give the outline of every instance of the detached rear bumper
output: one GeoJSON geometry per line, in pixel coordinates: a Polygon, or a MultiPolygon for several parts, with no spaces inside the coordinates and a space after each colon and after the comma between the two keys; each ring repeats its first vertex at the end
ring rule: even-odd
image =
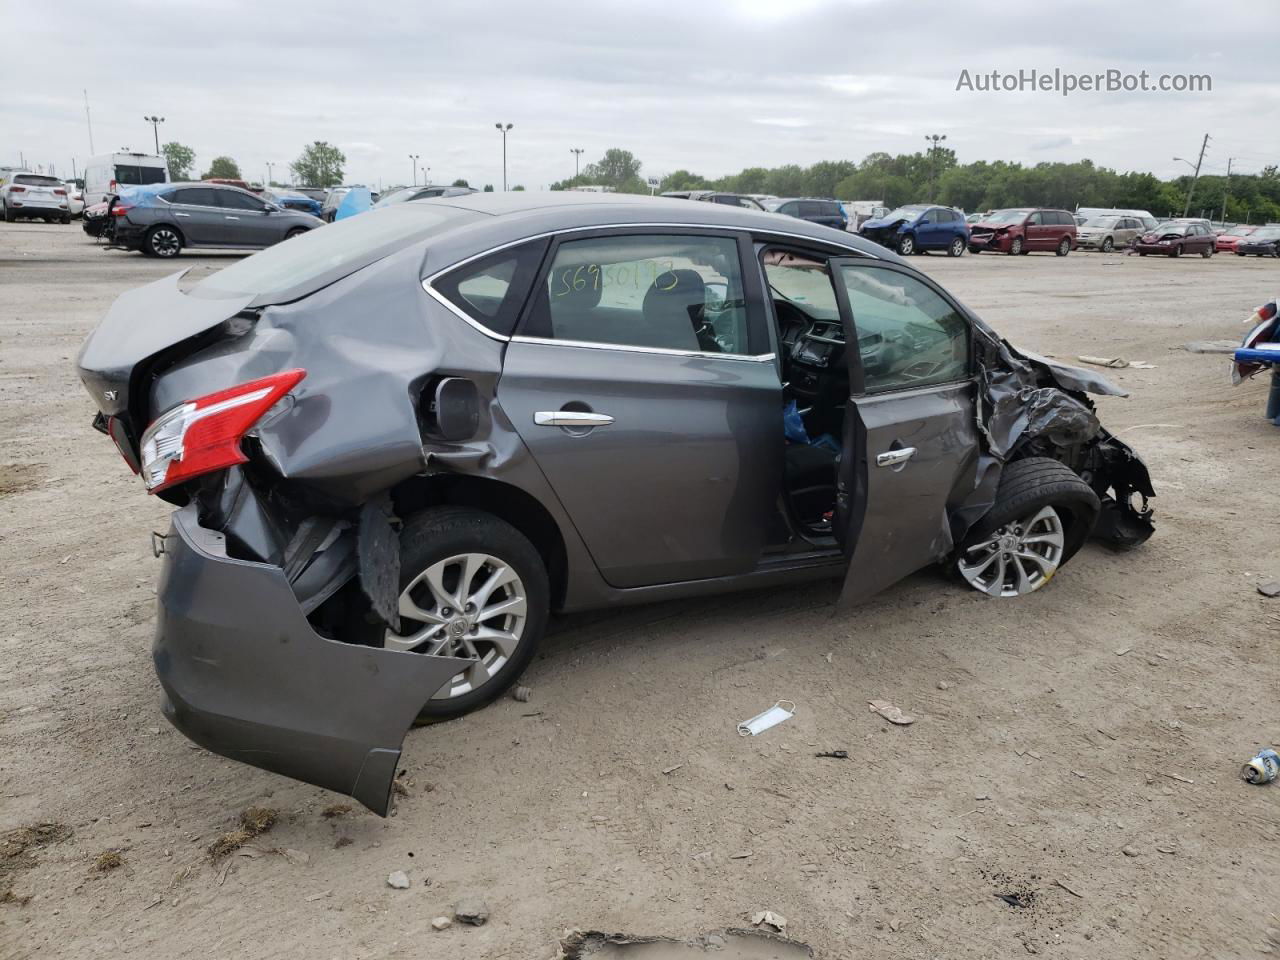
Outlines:
{"type": "Polygon", "coordinates": [[[309,625],[281,568],[228,558],[221,535],[198,526],[194,505],[173,513],[158,592],[157,633],[153,651],[156,670],[165,694],[164,713],[191,740],[217,754],[348,795],[380,815],[387,815],[404,735],[429,697],[468,663],[463,660],[418,655],[342,643],[322,638],[309,625]]]}

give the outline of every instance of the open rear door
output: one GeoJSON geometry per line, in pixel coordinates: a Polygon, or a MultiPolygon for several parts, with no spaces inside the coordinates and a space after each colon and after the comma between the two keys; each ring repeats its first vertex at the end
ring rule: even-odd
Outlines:
{"type": "Polygon", "coordinates": [[[845,257],[830,262],[847,339],[851,395],[846,409],[843,456],[840,463],[836,529],[850,562],[839,606],[855,604],[919,569],[947,556],[952,548],[948,507],[955,491],[971,486],[979,450],[976,432],[969,324],[962,313],[934,286],[909,271],[878,261],[845,257]]]}

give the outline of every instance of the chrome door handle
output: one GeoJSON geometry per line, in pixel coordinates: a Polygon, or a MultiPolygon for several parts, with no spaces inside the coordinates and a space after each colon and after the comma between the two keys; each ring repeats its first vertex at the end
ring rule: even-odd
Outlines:
{"type": "Polygon", "coordinates": [[[887,467],[902,464],[911,459],[916,454],[916,448],[912,447],[907,447],[878,454],[876,458],[876,465],[879,467],[887,467]]]}
{"type": "Polygon", "coordinates": [[[175,217],[182,217],[189,218],[191,215],[187,213],[175,212],[175,217]]]}
{"type": "Polygon", "coordinates": [[[562,427],[585,427],[604,426],[614,423],[614,417],[604,414],[591,412],[559,410],[535,412],[533,417],[535,425],[562,427]]]}
{"type": "Polygon", "coordinates": [[[226,215],[224,219],[231,220],[238,220],[241,218],[237,216],[226,215]]]}

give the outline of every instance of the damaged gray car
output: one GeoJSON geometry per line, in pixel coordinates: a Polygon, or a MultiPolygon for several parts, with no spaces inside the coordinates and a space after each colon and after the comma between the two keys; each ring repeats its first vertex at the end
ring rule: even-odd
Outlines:
{"type": "Polygon", "coordinates": [[[941,287],[879,245],[799,220],[720,205],[635,197],[520,193],[442,198],[376,210],[259,253],[192,284],[178,274],[121,296],[81,349],[78,372],[100,410],[96,421],[149,491],[176,506],[168,532],[153,539],[162,560],[154,657],[168,718],[192,740],[219,754],[343,793],[386,815],[405,733],[414,722],[456,717],[497,697],[531,661],[551,613],[842,577],[842,604],[854,603],[931,564],[993,598],[1019,597],[1043,588],[1091,535],[1128,547],[1149,537],[1151,481],[1139,456],[1100,425],[1087,394],[1121,393],[1097,375],[1015,350],[941,287]]]}

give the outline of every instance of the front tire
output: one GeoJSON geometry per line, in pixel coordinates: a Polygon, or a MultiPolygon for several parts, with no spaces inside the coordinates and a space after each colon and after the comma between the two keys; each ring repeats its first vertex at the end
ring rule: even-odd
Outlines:
{"type": "Polygon", "coordinates": [[[1103,242],[1101,248],[1102,252],[1109,253],[1114,249],[1114,242],[1112,237],[1106,237],[1103,242]]]}
{"type": "Polygon", "coordinates": [[[914,237],[908,234],[900,238],[897,247],[897,252],[902,256],[912,256],[916,251],[914,237]]]}
{"type": "Polygon", "coordinates": [[[162,258],[172,258],[177,256],[181,251],[183,244],[182,237],[176,229],[167,225],[159,225],[150,229],[144,238],[143,251],[150,255],[162,258]]]}
{"type": "Polygon", "coordinates": [[[957,237],[953,239],[948,247],[948,255],[954,258],[962,256],[966,250],[966,244],[962,237],[957,237]]]}
{"type": "Polygon", "coordinates": [[[289,230],[284,237],[285,240],[290,240],[303,235],[310,231],[305,228],[300,227],[289,230]]]}
{"type": "Polygon", "coordinates": [[[1203,258],[1208,259],[1213,256],[1215,251],[1214,248],[1210,247],[1200,252],[1203,258]]]}
{"type": "Polygon", "coordinates": [[[1012,240],[1008,254],[1017,256],[1022,254],[1024,245],[1022,237],[1016,237],[1012,240]]]}
{"type": "Polygon", "coordinates": [[[422,690],[425,704],[417,720],[423,724],[461,716],[493,701],[519,677],[537,651],[547,624],[551,594],[546,567],[536,548],[522,533],[496,516],[471,508],[441,507],[421,512],[406,523],[401,533],[400,631],[386,630],[382,642],[386,648],[417,653],[463,657],[474,662],[439,690],[422,690]]]}
{"type": "Polygon", "coordinates": [[[1099,497],[1080,476],[1060,462],[1047,458],[1027,458],[1004,466],[993,508],[970,532],[956,553],[955,570],[975,590],[993,597],[1019,597],[1039,590],[1078,552],[1095,525],[1101,508],[1099,497]]]}
{"type": "Polygon", "coordinates": [[[1181,256],[1182,250],[1181,246],[1175,244],[1170,250],[1168,256],[1172,258],[1177,258],[1181,256]]]}

